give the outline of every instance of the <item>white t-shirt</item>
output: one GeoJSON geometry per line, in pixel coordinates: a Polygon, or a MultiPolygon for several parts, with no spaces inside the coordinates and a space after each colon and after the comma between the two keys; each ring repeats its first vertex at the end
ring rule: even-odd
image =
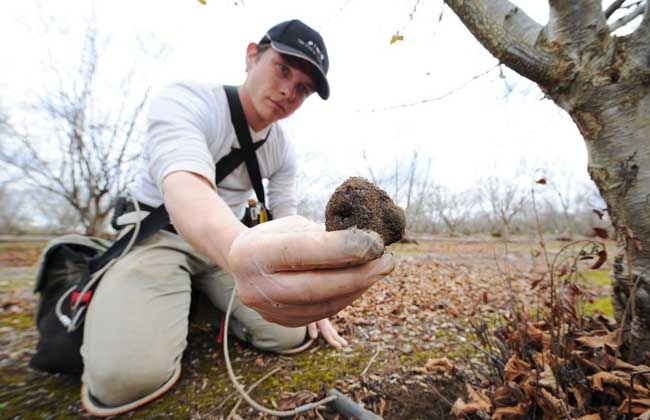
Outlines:
{"type": "MultiPolygon", "coordinates": [[[[201,175],[214,185],[216,162],[230,153],[232,149],[240,147],[231,119],[229,107],[223,86],[201,84],[190,82],[181,82],[169,86],[150,101],[144,147],[141,157],[141,165],[136,176],[133,194],[138,201],[156,207],[162,204],[162,180],[173,171],[188,171],[201,175]]],[[[256,133],[249,127],[253,142],[263,139],[268,134],[268,140],[256,151],[262,178],[269,180],[266,189],[266,203],[275,218],[296,214],[297,202],[295,188],[296,166],[296,151],[278,124],[274,124],[256,133]]],[[[247,199],[254,195],[250,178],[245,164],[241,164],[217,185],[217,194],[226,202],[237,217],[242,217],[247,199]]]]}

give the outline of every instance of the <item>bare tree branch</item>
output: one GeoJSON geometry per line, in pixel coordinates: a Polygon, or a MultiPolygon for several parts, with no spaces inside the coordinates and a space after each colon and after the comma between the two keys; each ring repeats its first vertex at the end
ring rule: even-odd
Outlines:
{"type": "Polygon", "coordinates": [[[606,18],[608,19],[613,13],[621,7],[626,0],[615,0],[605,11],[604,13],[606,18]]]}
{"type": "Polygon", "coordinates": [[[536,46],[539,37],[542,30],[542,26],[529,17],[518,7],[506,0],[445,0],[448,5],[483,46],[499,60],[523,76],[542,85],[548,85],[558,81],[558,78],[552,70],[553,58],[552,54],[536,46]]]}
{"type": "MultiPolygon", "coordinates": [[[[459,91],[474,81],[486,75],[499,66],[501,64],[495,64],[495,65],[484,71],[474,76],[468,80],[457,87],[437,97],[429,98],[414,102],[395,105],[380,109],[377,111],[386,111],[404,107],[407,107],[424,104],[430,102],[441,100],[459,91]]],[[[375,112],[374,108],[371,112],[375,112]]]]}
{"type": "Polygon", "coordinates": [[[550,12],[549,21],[545,30],[548,40],[562,46],[565,54],[577,59],[586,48],[593,48],[600,51],[607,42],[609,35],[606,19],[602,9],[601,0],[575,0],[571,1],[561,0],[549,0],[550,12]]]}
{"type": "Polygon", "coordinates": [[[134,161],[136,157],[129,147],[138,132],[139,126],[138,122],[148,96],[148,91],[146,87],[133,98],[129,95],[130,83],[124,85],[122,108],[115,119],[104,107],[97,94],[99,53],[98,48],[98,32],[89,21],[85,35],[85,40],[78,65],[71,71],[60,72],[55,60],[49,63],[59,77],[60,84],[42,95],[32,108],[33,113],[44,118],[35,118],[42,126],[25,128],[22,133],[16,133],[12,136],[10,147],[0,147],[0,161],[10,165],[20,172],[26,184],[63,199],[77,214],[88,234],[95,234],[101,231],[112,206],[108,196],[124,191],[134,169],[124,170],[123,166],[134,161]],[[48,137],[43,139],[44,148],[38,147],[39,137],[46,133],[48,137]],[[20,146],[16,148],[11,142],[18,138],[20,146]]]}
{"type": "Polygon", "coordinates": [[[367,168],[372,181],[374,184],[379,185],[378,179],[375,176],[371,166],[368,160],[365,150],[362,152],[362,156],[367,165],[367,168]]]}
{"type": "Polygon", "coordinates": [[[642,14],[646,8],[647,4],[639,3],[633,10],[626,15],[618,19],[609,25],[610,32],[613,32],[622,27],[626,25],[635,19],[642,14]]]}
{"type": "Polygon", "coordinates": [[[645,62],[646,68],[650,67],[650,43],[647,39],[650,39],[650,1],[646,0],[644,4],[645,9],[644,12],[643,19],[635,31],[631,34],[631,41],[632,47],[635,51],[640,62],[645,62]]]}

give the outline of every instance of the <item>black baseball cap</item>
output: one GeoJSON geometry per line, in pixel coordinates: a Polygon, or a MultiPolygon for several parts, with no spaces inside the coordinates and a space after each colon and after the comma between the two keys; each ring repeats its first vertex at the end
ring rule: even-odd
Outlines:
{"type": "Polygon", "coordinates": [[[274,50],[282,54],[286,54],[300,58],[308,62],[318,70],[314,73],[317,77],[315,89],[321,98],[325,100],[329,98],[330,92],[329,85],[326,77],[329,66],[329,61],[327,51],[323,39],[319,33],[299,20],[296,19],[280,23],[272,27],[261,40],[260,44],[269,43],[274,50]]]}

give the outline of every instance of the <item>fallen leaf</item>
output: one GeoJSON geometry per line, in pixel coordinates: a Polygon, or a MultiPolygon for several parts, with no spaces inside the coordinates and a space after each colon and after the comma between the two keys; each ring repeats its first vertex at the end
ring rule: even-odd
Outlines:
{"type": "Polygon", "coordinates": [[[260,355],[258,355],[255,361],[255,365],[259,367],[264,367],[265,363],[264,357],[261,353],[260,355]]]}
{"type": "Polygon", "coordinates": [[[521,378],[527,376],[531,373],[531,365],[528,363],[522,360],[515,354],[509,359],[504,368],[505,376],[507,381],[512,381],[517,382],[521,378]]]}
{"type": "Polygon", "coordinates": [[[423,368],[428,372],[437,371],[454,371],[454,366],[447,357],[442,358],[428,359],[423,368]]]}
{"type": "Polygon", "coordinates": [[[630,411],[629,400],[626,398],[618,408],[619,413],[627,413],[631,411],[633,415],[634,414],[643,414],[650,410],[650,399],[634,399],[633,397],[632,402],[631,410],[630,411]]]}
{"type": "Polygon", "coordinates": [[[597,260],[591,268],[592,269],[597,269],[599,268],[606,262],[607,258],[607,252],[604,250],[602,250],[598,252],[598,258],[597,260]]]}
{"type": "Polygon", "coordinates": [[[390,42],[391,45],[399,41],[403,41],[404,40],[404,36],[399,34],[399,32],[398,32],[392,36],[390,42]]]}
{"type": "Polygon", "coordinates": [[[520,404],[516,406],[507,407],[503,407],[496,409],[492,416],[492,420],[523,420],[528,418],[527,413],[529,407],[520,404]]]}
{"type": "Polygon", "coordinates": [[[600,414],[596,414],[588,414],[577,419],[579,420],[601,420],[601,418],[600,414]]]}
{"type": "Polygon", "coordinates": [[[598,237],[602,239],[608,239],[609,236],[607,230],[602,228],[596,227],[593,228],[593,233],[598,237]]]}
{"type": "Polygon", "coordinates": [[[582,336],[574,339],[579,343],[591,348],[600,348],[606,346],[610,348],[615,350],[619,348],[618,339],[618,330],[615,330],[604,335],[592,336],[582,336]]]}

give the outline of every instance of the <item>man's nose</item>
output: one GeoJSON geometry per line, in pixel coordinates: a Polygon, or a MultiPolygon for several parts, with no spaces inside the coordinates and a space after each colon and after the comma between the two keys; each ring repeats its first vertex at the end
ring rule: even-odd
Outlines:
{"type": "Polygon", "coordinates": [[[295,99],[296,94],[296,90],[294,87],[292,82],[288,80],[287,80],[280,82],[280,91],[283,97],[287,98],[292,103],[295,99]]]}

